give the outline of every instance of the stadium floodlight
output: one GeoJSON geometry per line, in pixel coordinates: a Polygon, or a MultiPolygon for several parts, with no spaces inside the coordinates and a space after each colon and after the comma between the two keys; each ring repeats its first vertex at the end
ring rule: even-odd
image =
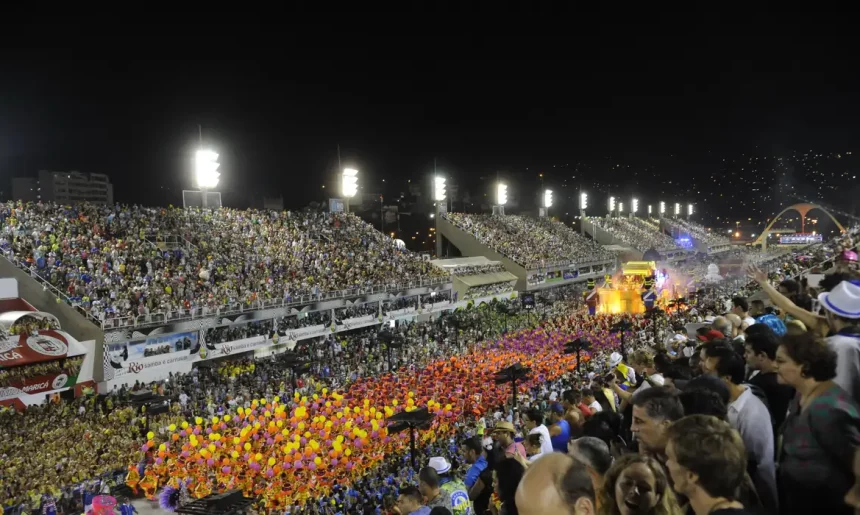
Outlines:
{"type": "Polygon", "coordinates": [[[444,177],[434,176],[434,200],[438,202],[444,201],[446,198],[446,180],[444,177]]]}
{"type": "Polygon", "coordinates": [[[647,208],[647,210],[649,217],[652,213],[652,205],[648,205],[647,208]]]}
{"type": "Polygon", "coordinates": [[[688,216],[692,216],[693,212],[693,204],[688,204],[687,209],[688,216]]]}
{"type": "Polygon", "coordinates": [[[219,155],[214,151],[201,149],[196,152],[195,159],[195,177],[197,186],[202,190],[211,189],[215,188],[218,184],[220,176],[218,169],[220,165],[218,162],[219,155]]]}
{"type": "Polygon", "coordinates": [[[497,188],[497,205],[504,206],[507,202],[507,185],[503,183],[498,183],[497,188]]]}
{"type": "Polygon", "coordinates": [[[664,201],[660,201],[659,206],[659,212],[661,215],[665,214],[666,208],[665,203],[664,201]]]}
{"type": "Polygon", "coordinates": [[[587,193],[583,192],[580,195],[580,209],[584,211],[587,207],[588,203],[587,201],[588,197],[587,193]]]}
{"type": "Polygon", "coordinates": [[[678,203],[676,202],[674,206],[674,212],[675,216],[679,216],[681,212],[681,208],[680,203],[678,203]]]}
{"type": "Polygon", "coordinates": [[[357,179],[358,170],[351,168],[345,168],[342,173],[342,195],[347,198],[351,198],[355,196],[358,190],[357,179]]]}
{"type": "Polygon", "coordinates": [[[633,198],[631,204],[631,211],[634,215],[638,212],[639,202],[637,198],[633,198]]]}
{"type": "Polygon", "coordinates": [[[616,207],[616,200],[614,196],[609,197],[609,209],[610,213],[614,212],[616,207]]]}
{"type": "Polygon", "coordinates": [[[544,206],[545,208],[549,208],[551,207],[553,203],[552,190],[548,189],[546,189],[544,195],[544,206]]]}
{"type": "Polygon", "coordinates": [[[618,212],[619,214],[623,212],[623,208],[624,208],[623,202],[619,202],[618,205],[618,212]]]}

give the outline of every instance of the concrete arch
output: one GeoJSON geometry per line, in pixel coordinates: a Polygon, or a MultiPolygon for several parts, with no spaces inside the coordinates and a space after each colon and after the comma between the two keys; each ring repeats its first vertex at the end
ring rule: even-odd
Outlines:
{"type": "Polygon", "coordinates": [[[814,209],[818,209],[825,213],[836,225],[839,230],[844,233],[845,229],[836,218],[823,207],[819,205],[810,203],[799,203],[790,206],[784,209],[772,219],[763,232],[759,236],[754,243],[753,245],[766,244],[766,239],[769,232],[772,227],[780,218],[784,214],[788,211],[793,210],[797,211],[801,215],[802,228],[802,232],[805,232],[805,221],[807,213],[814,209]]]}

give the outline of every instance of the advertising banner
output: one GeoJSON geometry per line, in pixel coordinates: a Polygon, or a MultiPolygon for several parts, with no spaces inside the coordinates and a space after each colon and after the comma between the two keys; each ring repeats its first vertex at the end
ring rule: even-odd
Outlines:
{"type": "Polygon", "coordinates": [[[37,334],[25,335],[11,335],[6,339],[0,340],[0,368],[5,368],[48,361],[56,360],[70,356],[85,354],[86,350],[75,340],[62,331],[48,330],[41,330],[37,334]]]}
{"type": "Polygon", "coordinates": [[[64,388],[74,386],[77,380],[77,375],[80,369],[80,362],[75,369],[67,371],[62,371],[46,375],[25,377],[23,379],[11,381],[9,385],[0,386],[0,402],[15,398],[26,394],[30,395],[47,392],[64,388]]]}
{"type": "Polygon", "coordinates": [[[331,334],[330,328],[321,324],[297,329],[288,329],[282,339],[290,341],[298,341],[311,338],[325,336],[331,334]]]}
{"type": "Polygon", "coordinates": [[[356,329],[373,325],[380,324],[381,320],[375,315],[364,315],[364,316],[345,319],[342,324],[336,326],[336,332],[356,329]]]}

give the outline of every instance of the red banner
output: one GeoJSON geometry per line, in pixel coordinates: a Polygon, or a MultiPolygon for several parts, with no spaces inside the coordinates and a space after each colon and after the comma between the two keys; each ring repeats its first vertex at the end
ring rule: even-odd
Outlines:
{"type": "Polygon", "coordinates": [[[0,401],[7,400],[25,394],[36,394],[64,388],[68,386],[74,386],[78,376],[71,376],[63,372],[47,375],[30,377],[15,381],[10,386],[4,387],[0,387],[0,401]]]}
{"type": "Polygon", "coordinates": [[[69,352],[69,343],[63,335],[53,330],[44,330],[36,334],[11,336],[7,339],[0,341],[0,368],[7,368],[16,366],[60,359],[65,358],[69,352]]]}

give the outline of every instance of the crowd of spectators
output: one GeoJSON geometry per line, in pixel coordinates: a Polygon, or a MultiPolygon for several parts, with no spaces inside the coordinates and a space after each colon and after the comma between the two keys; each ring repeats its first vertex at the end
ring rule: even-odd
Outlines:
{"type": "Polygon", "coordinates": [[[680,248],[673,239],[651,224],[637,217],[630,218],[622,217],[593,217],[588,219],[597,227],[609,233],[624,244],[642,252],[652,249],[661,252],[680,250],[680,248]]]}
{"type": "Polygon", "coordinates": [[[595,242],[582,236],[560,222],[544,219],[538,219],[516,215],[497,216],[493,215],[456,213],[446,213],[446,218],[459,228],[469,233],[483,244],[509,258],[528,269],[534,269],[557,264],[582,263],[611,260],[615,257],[595,242]]]}
{"type": "Polygon", "coordinates": [[[681,235],[687,235],[695,240],[705,244],[710,247],[718,246],[731,245],[730,239],[708,230],[704,227],[694,222],[680,218],[667,218],[663,220],[681,235]]]}
{"type": "Polygon", "coordinates": [[[62,296],[100,320],[118,317],[137,317],[156,313],[177,314],[199,309],[212,312],[226,306],[247,306],[259,301],[280,300],[289,301],[339,290],[356,291],[372,287],[384,287],[416,281],[441,280],[446,274],[395,245],[394,241],[353,215],[312,211],[288,212],[223,209],[213,211],[190,208],[148,208],[137,206],[60,205],[51,203],[8,202],[0,205],[0,250],[54,286],[62,296]],[[177,236],[187,244],[180,248],[163,248],[153,242],[168,240],[167,235],[177,236]]]}
{"type": "Polygon", "coordinates": [[[507,271],[501,263],[487,263],[489,264],[469,265],[459,265],[454,267],[446,268],[453,276],[461,276],[485,274],[504,272],[507,271]]]}
{"type": "MultiPolygon", "coordinates": [[[[813,312],[800,293],[751,266],[749,276],[769,298],[773,307],[735,295],[728,306],[720,302],[731,286],[713,288],[685,307],[651,316],[589,315],[579,306],[581,285],[544,293],[536,298],[551,315],[539,319],[515,303],[459,311],[431,321],[398,325],[383,337],[376,327],[299,342],[294,354],[220,362],[131,390],[149,390],[175,401],[169,413],[146,419],[125,406],[130,393],[124,389],[103,397],[83,397],[69,404],[58,399],[20,414],[11,409],[0,414],[0,504],[9,514],[84,512],[94,478],[128,466],[128,482],[154,497],[159,474],[206,466],[204,458],[168,469],[159,453],[170,453],[179,425],[204,415],[224,429],[240,408],[251,411],[276,435],[266,399],[282,398],[290,413],[342,400],[327,389],[346,392],[360,421],[360,402],[374,391],[375,381],[398,388],[378,394],[424,404],[440,395],[462,400],[454,420],[441,405],[432,429],[419,432],[417,456],[421,469],[416,475],[403,445],[367,458],[375,463],[363,474],[322,490],[316,483],[328,480],[322,471],[296,491],[314,491],[315,497],[297,495],[275,475],[255,474],[249,490],[260,498],[260,512],[303,514],[322,512],[412,514],[461,513],[464,508],[503,515],[623,513],[721,515],[752,513],[850,513],[860,502],[855,496],[860,442],[860,286],[855,272],[837,263],[820,286],[822,314],[813,312]],[[528,360],[534,375],[510,398],[509,389],[493,385],[492,374],[511,359],[528,360]],[[589,342],[588,361],[577,367],[561,349],[577,336],[589,342]],[[620,321],[631,322],[625,348],[614,329],[620,321]],[[298,357],[314,359],[300,374],[292,371],[289,364],[298,357]],[[691,337],[684,324],[702,320],[708,324],[691,337]],[[277,504],[287,487],[295,504],[277,504]]],[[[193,477],[195,497],[223,487],[221,477],[230,478],[230,467],[219,464],[209,476],[193,477]]],[[[855,244],[847,238],[823,251],[812,249],[809,265],[855,244]]],[[[420,304],[446,299],[444,294],[420,296],[420,304]]],[[[261,449],[268,435],[245,442],[261,449]]],[[[250,331],[268,327],[262,322],[246,324],[250,331]]],[[[356,436],[355,453],[369,445],[356,436]]],[[[311,313],[294,322],[327,314],[311,313]]]]}
{"type": "Polygon", "coordinates": [[[501,282],[469,287],[464,295],[464,300],[469,300],[494,295],[513,292],[514,288],[514,284],[510,281],[503,281],[501,282]]]}

